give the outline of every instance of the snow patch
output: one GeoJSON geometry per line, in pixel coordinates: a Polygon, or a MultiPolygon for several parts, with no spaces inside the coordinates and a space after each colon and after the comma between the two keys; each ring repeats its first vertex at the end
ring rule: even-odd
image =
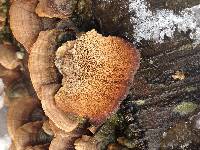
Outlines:
{"type": "Polygon", "coordinates": [[[2,136],[4,137],[0,137],[0,150],[8,150],[11,144],[11,140],[9,136],[7,135],[2,136]]]}
{"type": "Polygon", "coordinates": [[[135,12],[136,17],[131,17],[131,21],[134,25],[135,37],[137,42],[141,41],[143,39],[147,40],[151,40],[162,43],[164,41],[164,37],[166,36],[172,38],[174,37],[174,34],[175,30],[182,32],[180,31],[186,32],[191,29],[190,38],[194,40],[194,45],[200,44],[200,4],[190,8],[187,8],[180,12],[180,15],[175,14],[173,10],[169,10],[165,9],[161,10],[157,10],[153,12],[148,9],[148,3],[144,0],[130,0],[130,3],[129,8],[131,12],[135,12]]]}
{"type": "Polygon", "coordinates": [[[4,104],[3,100],[3,96],[4,92],[3,94],[4,89],[4,85],[2,79],[0,79],[0,109],[3,108],[4,104]]]}

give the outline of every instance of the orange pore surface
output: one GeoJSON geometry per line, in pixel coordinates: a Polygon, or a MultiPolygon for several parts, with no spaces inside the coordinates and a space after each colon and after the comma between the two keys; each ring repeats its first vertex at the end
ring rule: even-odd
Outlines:
{"type": "MultiPolygon", "coordinates": [[[[55,96],[56,105],[64,111],[69,113],[73,113],[81,116],[89,118],[91,122],[95,124],[102,123],[107,118],[114,112],[116,111],[120,103],[126,95],[128,91],[130,83],[132,82],[134,75],[139,67],[140,57],[138,52],[132,44],[118,37],[111,36],[105,37],[98,33],[94,30],[92,30],[83,35],[77,39],[73,48],[67,50],[62,58],[60,58],[61,62],[60,71],[63,75],[62,86],[55,96]]],[[[65,48],[63,45],[60,49],[65,48]]]]}

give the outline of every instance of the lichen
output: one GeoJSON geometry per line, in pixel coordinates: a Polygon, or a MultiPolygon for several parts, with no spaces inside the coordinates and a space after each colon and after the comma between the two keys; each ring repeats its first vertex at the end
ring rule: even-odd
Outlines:
{"type": "Polygon", "coordinates": [[[198,105],[192,102],[183,102],[181,103],[175,107],[173,111],[178,113],[182,115],[186,115],[194,111],[195,111],[198,106],[198,105]]]}

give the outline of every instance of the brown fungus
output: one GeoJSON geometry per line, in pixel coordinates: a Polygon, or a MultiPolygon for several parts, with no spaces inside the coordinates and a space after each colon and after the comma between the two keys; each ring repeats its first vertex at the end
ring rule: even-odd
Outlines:
{"type": "Polygon", "coordinates": [[[9,70],[15,69],[20,63],[20,61],[17,57],[16,52],[16,48],[14,46],[10,45],[4,45],[6,44],[2,45],[1,43],[0,48],[0,64],[7,69],[11,69],[9,70]]]}
{"type": "Polygon", "coordinates": [[[42,95],[45,93],[41,91],[42,86],[50,84],[58,84],[59,82],[58,73],[54,64],[55,51],[57,47],[57,43],[56,39],[57,37],[60,33],[60,31],[56,30],[46,30],[48,31],[44,31],[40,32],[40,33],[37,40],[33,45],[31,49],[31,52],[29,56],[29,66],[28,66],[32,83],[35,90],[40,100],[41,98],[42,100],[42,95]]]}
{"type": "Polygon", "coordinates": [[[42,126],[43,122],[41,121],[37,121],[35,122],[30,122],[25,124],[16,130],[16,132],[14,136],[14,141],[16,149],[17,150],[23,150],[28,146],[33,146],[38,144],[38,139],[37,141],[38,136],[38,132],[39,132],[42,126]]]}
{"type": "Polygon", "coordinates": [[[0,66],[0,77],[3,81],[5,85],[5,87],[7,87],[11,85],[12,83],[20,78],[20,74],[19,70],[15,69],[13,70],[7,69],[1,65],[0,66]]]}
{"type": "Polygon", "coordinates": [[[66,132],[56,127],[54,123],[51,121],[49,121],[50,126],[53,132],[54,132],[54,136],[55,136],[50,145],[49,149],[52,150],[70,150],[75,148],[74,145],[75,140],[81,137],[81,135],[86,133],[86,131],[84,127],[80,128],[78,128],[75,130],[71,132],[66,133],[66,132]]]}
{"type": "Polygon", "coordinates": [[[42,128],[46,134],[53,136],[54,134],[49,123],[49,120],[45,120],[47,121],[44,121],[42,128]]]}
{"type": "Polygon", "coordinates": [[[95,124],[99,124],[105,121],[112,113],[116,111],[120,103],[126,96],[129,89],[129,86],[133,79],[133,77],[139,67],[140,57],[139,53],[132,44],[118,37],[111,36],[105,37],[98,33],[94,30],[92,30],[83,35],[75,41],[74,47],[72,41],[68,42],[59,48],[57,52],[56,65],[60,71],[63,76],[62,86],[56,94],[55,97],[56,105],[62,110],[69,113],[73,113],[83,117],[89,118],[91,122],[95,124]]]}
{"type": "Polygon", "coordinates": [[[83,136],[75,141],[75,149],[78,150],[90,150],[88,149],[93,150],[99,150],[101,149],[99,145],[98,146],[98,141],[94,140],[93,139],[93,138],[89,136],[83,135],[83,136]]]}
{"type": "Polygon", "coordinates": [[[12,140],[11,146],[10,144],[9,150],[16,150],[16,148],[14,142],[12,140]]]}
{"type": "Polygon", "coordinates": [[[72,13],[72,3],[71,5],[72,1],[70,0],[39,0],[39,2],[36,8],[36,13],[39,14],[37,15],[41,17],[58,18],[65,19],[70,17],[72,13]]]}
{"type": "Polygon", "coordinates": [[[34,99],[32,98],[21,98],[21,100],[15,100],[10,106],[8,110],[7,117],[7,126],[9,134],[14,141],[14,136],[16,132],[17,129],[24,124],[28,122],[29,122],[29,118],[32,112],[38,105],[34,99]]]}
{"type": "Polygon", "coordinates": [[[79,124],[79,120],[70,118],[69,119],[68,115],[61,110],[56,107],[54,99],[54,96],[57,91],[60,87],[59,80],[59,75],[55,66],[54,62],[55,56],[55,52],[57,48],[57,40],[56,42],[57,37],[61,32],[57,30],[49,30],[45,31],[41,31],[37,40],[31,49],[31,52],[29,58],[29,68],[31,80],[34,88],[38,96],[41,101],[43,109],[46,115],[54,122],[56,126],[63,130],[67,132],[69,132],[76,128],[79,124]]]}
{"type": "Polygon", "coordinates": [[[30,48],[36,40],[40,31],[43,29],[43,25],[40,18],[36,15],[35,10],[35,8],[38,2],[37,0],[18,0],[12,2],[9,12],[10,18],[10,27],[14,36],[25,48],[29,53],[30,49],[30,48]]]}
{"type": "Polygon", "coordinates": [[[49,150],[69,150],[74,149],[74,141],[81,136],[79,135],[81,134],[66,134],[64,135],[59,135],[53,139],[50,145],[49,150]]]}
{"type": "Polygon", "coordinates": [[[47,150],[49,146],[49,144],[46,144],[42,145],[30,146],[26,147],[26,149],[24,150],[47,150]]]}

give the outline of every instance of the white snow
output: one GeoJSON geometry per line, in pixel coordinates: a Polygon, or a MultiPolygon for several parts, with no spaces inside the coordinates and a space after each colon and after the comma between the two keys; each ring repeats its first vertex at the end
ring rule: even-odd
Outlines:
{"type": "Polygon", "coordinates": [[[136,16],[137,17],[132,17],[131,20],[134,25],[135,37],[137,42],[141,41],[143,39],[148,40],[152,40],[156,42],[163,42],[165,35],[173,39],[175,30],[179,31],[179,32],[183,31],[184,32],[188,31],[189,29],[193,32],[190,33],[190,38],[194,40],[194,44],[200,44],[200,4],[190,8],[187,8],[181,11],[179,15],[175,14],[173,10],[161,9],[163,10],[157,10],[153,12],[148,9],[148,3],[144,0],[130,0],[129,11],[134,12],[135,12],[136,16]]]}
{"type": "Polygon", "coordinates": [[[5,107],[4,106],[3,102],[4,86],[2,79],[0,79],[0,150],[8,150],[11,143],[11,140],[7,132],[6,127],[6,114],[7,112],[5,107]]]}
{"type": "Polygon", "coordinates": [[[0,150],[8,150],[11,143],[11,139],[10,138],[7,134],[2,137],[0,137],[0,150]]]}
{"type": "Polygon", "coordinates": [[[2,79],[0,79],[0,109],[3,108],[4,103],[3,102],[3,95],[4,85],[2,79]]]}

